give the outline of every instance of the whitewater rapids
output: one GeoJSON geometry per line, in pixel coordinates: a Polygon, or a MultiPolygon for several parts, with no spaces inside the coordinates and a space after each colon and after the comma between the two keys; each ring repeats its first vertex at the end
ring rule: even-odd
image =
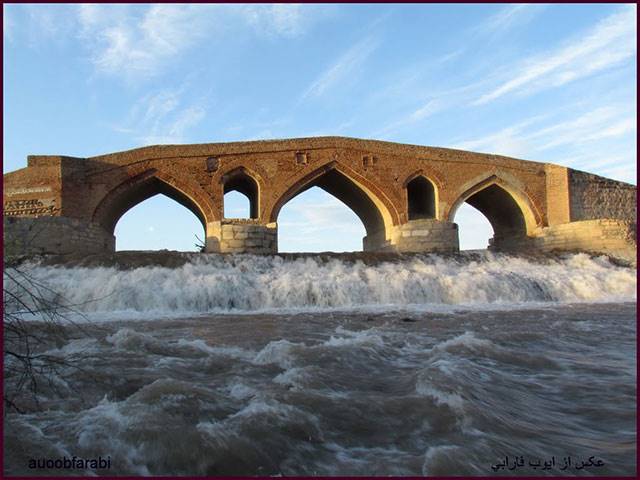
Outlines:
{"type": "MultiPolygon", "coordinates": [[[[56,365],[32,396],[27,389],[11,398],[23,413],[9,407],[4,419],[4,473],[8,475],[244,475],[400,475],[635,476],[636,470],[636,271],[603,258],[579,254],[537,259],[488,253],[455,257],[420,255],[378,261],[338,258],[193,255],[171,266],[76,265],[33,263],[19,265],[20,273],[5,270],[5,304],[31,333],[45,339],[34,349],[36,365],[56,365]],[[51,325],[21,310],[25,305],[9,301],[28,277],[50,304],[66,305],[63,334],[49,336],[51,325]],[[83,459],[109,458],[109,469],[31,468],[33,462],[75,457],[83,459]],[[542,471],[537,465],[553,462],[553,467],[542,471]]],[[[5,355],[5,393],[18,391],[20,363],[5,355]]]]}
{"type": "MultiPolygon", "coordinates": [[[[94,318],[152,318],[160,316],[189,316],[214,313],[266,312],[270,313],[326,310],[375,311],[392,309],[407,310],[441,311],[457,307],[508,307],[536,303],[602,302],[636,301],[636,270],[612,264],[607,258],[576,254],[540,260],[508,255],[485,253],[468,257],[412,256],[399,260],[366,264],[360,260],[346,261],[339,258],[320,259],[312,257],[288,259],[276,256],[231,255],[193,255],[183,265],[173,268],[151,266],[129,269],[110,267],[74,267],[34,265],[24,267],[32,278],[47,285],[58,295],[56,300],[82,313],[101,314],[94,318]]],[[[12,280],[5,275],[5,287],[12,290],[12,280]]]]}

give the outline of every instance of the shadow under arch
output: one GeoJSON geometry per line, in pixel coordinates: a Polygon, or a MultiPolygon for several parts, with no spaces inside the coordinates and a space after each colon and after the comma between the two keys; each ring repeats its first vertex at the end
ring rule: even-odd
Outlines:
{"type": "Polygon", "coordinates": [[[425,174],[422,169],[410,175],[402,184],[406,194],[406,200],[408,220],[438,218],[438,190],[439,185],[425,174]]]}
{"type": "Polygon", "coordinates": [[[356,173],[336,162],[330,162],[317,169],[296,182],[276,201],[269,216],[269,222],[276,222],[281,208],[288,202],[297,196],[313,187],[318,187],[335,197],[349,207],[361,220],[368,236],[376,234],[386,238],[390,231],[390,227],[397,222],[397,212],[389,208],[381,199],[382,195],[373,192],[371,186],[365,186],[356,173]]]}
{"type": "Polygon", "coordinates": [[[539,223],[537,214],[529,199],[525,194],[496,175],[491,175],[460,194],[449,210],[447,220],[452,222],[459,207],[466,202],[479,211],[488,219],[494,231],[494,238],[493,245],[498,246],[500,242],[506,239],[524,237],[532,233],[539,223]]]}
{"type": "Polygon", "coordinates": [[[154,169],[151,169],[128,179],[109,192],[96,208],[92,217],[92,221],[101,225],[104,229],[113,234],[117,223],[124,214],[135,206],[156,195],[162,194],[182,205],[192,212],[199,220],[206,232],[207,221],[211,221],[211,215],[207,215],[205,210],[199,203],[177,186],[174,179],[167,178],[154,169]]]}
{"type": "Polygon", "coordinates": [[[226,194],[232,191],[236,191],[246,196],[249,201],[250,218],[258,219],[260,215],[260,191],[261,177],[246,167],[237,167],[222,175],[221,182],[223,185],[223,193],[226,194]]]}

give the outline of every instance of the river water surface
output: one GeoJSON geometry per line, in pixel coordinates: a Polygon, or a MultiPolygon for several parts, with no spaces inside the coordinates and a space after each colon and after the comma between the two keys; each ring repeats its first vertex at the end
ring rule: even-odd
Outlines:
{"type": "MultiPolygon", "coordinates": [[[[82,310],[64,341],[41,346],[43,354],[68,361],[38,393],[39,408],[26,402],[25,414],[10,412],[4,420],[6,474],[206,475],[634,475],[636,466],[636,270],[580,254],[541,261],[488,254],[462,260],[429,256],[369,264],[360,261],[206,256],[174,268],[148,266],[143,268],[28,266],[29,273],[82,310]],[[110,457],[110,468],[91,470],[29,469],[30,459],[110,457]]],[[[44,328],[34,320],[33,329],[44,328]]]]}

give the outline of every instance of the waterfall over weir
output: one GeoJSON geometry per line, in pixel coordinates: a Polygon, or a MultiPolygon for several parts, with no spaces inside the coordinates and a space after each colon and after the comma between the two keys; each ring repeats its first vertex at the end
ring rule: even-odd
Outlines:
{"type": "MultiPolygon", "coordinates": [[[[29,264],[20,268],[48,287],[62,298],[62,302],[85,314],[115,314],[119,317],[179,317],[211,313],[239,313],[338,310],[362,311],[401,310],[447,311],[453,308],[491,308],[546,303],[636,301],[636,269],[614,265],[605,257],[594,257],[584,254],[569,254],[545,259],[487,253],[456,256],[416,255],[372,261],[348,255],[318,256],[272,256],[196,254],[178,254],[182,260],[170,267],[148,265],[139,267],[94,266],[29,264]]],[[[12,289],[12,280],[5,275],[6,288],[12,289]]]]}

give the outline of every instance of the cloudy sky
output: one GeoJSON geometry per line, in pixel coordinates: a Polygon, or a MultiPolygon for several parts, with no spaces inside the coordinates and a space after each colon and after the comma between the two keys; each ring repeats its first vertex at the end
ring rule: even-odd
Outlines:
{"type": "MultiPolygon", "coordinates": [[[[338,135],[488,152],[568,166],[636,184],[636,130],[637,32],[636,5],[517,5],[4,5],[3,27],[4,47],[4,172],[25,167],[27,154],[59,154],[89,156],[153,144],[209,142],[330,135],[338,135]]],[[[280,251],[360,250],[364,229],[357,217],[340,202],[317,188],[289,201],[278,218],[280,251]]],[[[126,213],[116,227],[118,249],[191,249],[203,230],[193,214],[165,197],[156,196],[126,213]]],[[[458,211],[462,248],[484,247],[492,230],[484,218],[469,206],[458,211]]],[[[224,201],[227,217],[244,216],[249,210],[243,195],[230,193],[224,201]]]]}

